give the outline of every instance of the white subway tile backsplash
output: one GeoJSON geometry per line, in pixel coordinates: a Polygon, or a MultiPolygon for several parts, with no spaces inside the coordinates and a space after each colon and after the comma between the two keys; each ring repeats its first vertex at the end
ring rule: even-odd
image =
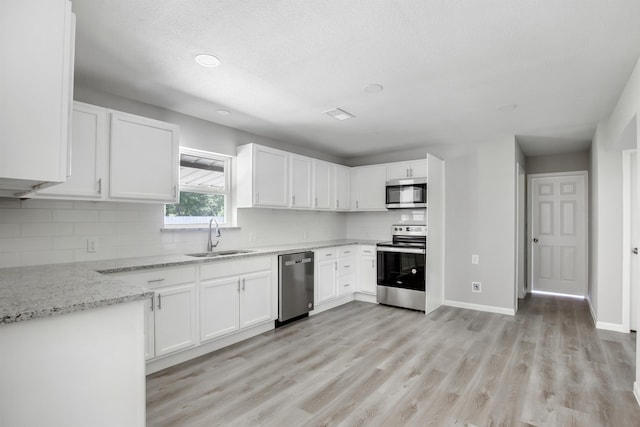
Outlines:
{"type": "Polygon", "coordinates": [[[73,229],[74,225],[71,223],[27,223],[20,225],[20,235],[24,237],[49,236],[68,236],[73,234],[73,229]]]}
{"type": "Polygon", "coordinates": [[[73,224],[73,234],[79,236],[95,236],[108,235],[117,233],[118,229],[118,223],[109,223],[89,222],[87,223],[77,223],[73,224]]]}
{"type": "Polygon", "coordinates": [[[73,209],[73,202],[71,201],[52,200],[38,199],[27,199],[21,201],[20,207],[24,209],[73,209]]]}
{"type": "Polygon", "coordinates": [[[0,252],[18,252],[35,251],[52,250],[52,239],[49,237],[18,237],[16,238],[8,238],[0,239],[0,252]]]}
{"type": "Polygon", "coordinates": [[[21,263],[23,266],[47,264],[74,262],[73,251],[71,250],[51,250],[49,251],[38,251],[22,252],[21,263]]]}
{"type": "Polygon", "coordinates": [[[20,225],[18,224],[0,224],[0,238],[18,237],[20,234],[20,225]]]}
{"type": "Polygon", "coordinates": [[[87,247],[87,240],[85,237],[71,236],[62,236],[58,237],[53,237],[53,246],[54,250],[65,249],[79,249],[87,247]]]}
{"type": "Polygon", "coordinates": [[[99,219],[99,214],[97,211],[76,209],[57,209],[53,211],[53,222],[65,222],[69,223],[88,222],[97,222],[99,219]]]}
{"type": "Polygon", "coordinates": [[[0,208],[0,223],[8,224],[12,224],[51,222],[53,219],[53,211],[50,209],[18,209],[10,208],[8,209],[0,208]]]}
{"type": "Polygon", "coordinates": [[[13,267],[21,265],[21,252],[10,252],[8,253],[0,253],[0,268],[13,267]]]}
{"type": "Polygon", "coordinates": [[[8,198],[4,198],[0,197],[0,209],[6,209],[10,208],[12,209],[16,209],[20,208],[20,200],[18,199],[8,198]]]}

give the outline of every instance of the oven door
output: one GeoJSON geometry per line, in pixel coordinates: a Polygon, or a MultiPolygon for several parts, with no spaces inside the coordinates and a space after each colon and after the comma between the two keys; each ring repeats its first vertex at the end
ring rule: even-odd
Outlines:
{"type": "Polygon", "coordinates": [[[426,250],[422,248],[384,247],[377,247],[377,285],[382,286],[420,291],[425,291],[425,274],[426,250]]]}

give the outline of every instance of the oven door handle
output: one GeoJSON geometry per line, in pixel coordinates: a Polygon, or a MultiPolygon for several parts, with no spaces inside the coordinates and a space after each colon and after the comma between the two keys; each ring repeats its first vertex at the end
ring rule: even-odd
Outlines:
{"type": "Polygon", "coordinates": [[[377,247],[377,251],[380,252],[390,252],[401,253],[422,254],[426,254],[426,249],[420,248],[407,248],[387,247],[377,247]]]}

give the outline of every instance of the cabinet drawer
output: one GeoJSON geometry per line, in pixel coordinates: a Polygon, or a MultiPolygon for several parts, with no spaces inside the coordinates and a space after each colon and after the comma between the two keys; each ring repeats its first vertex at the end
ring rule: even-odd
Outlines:
{"type": "Polygon", "coordinates": [[[356,284],[355,278],[356,278],[355,274],[348,274],[350,275],[343,276],[338,278],[338,294],[340,295],[355,292],[356,284]]]}
{"type": "Polygon", "coordinates": [[[376,254],[376,246],[370,245],[359,245],[360,255],[364,255],[375,256],[376,254]]]}
{"type": "Polygon", "coordinates": [[[130,283],[144,284],[151,289],[168,286],[186,283],[192,283],[196,281],[196,266],[186,266],[184,267],[177,267],[153,269],[142,272],[137,272],[117,273],[112,275],[130,283]]]}
{"type": "Polygon", "coordinates": [[[343,246],[338,248],[338,256],[340,257],[344,257],[353,256],[356,254],[357,248],[356,246],[343,246]]]}
{"type": "Polygon", "coordinates": [[[356,269],[355,262],[355,257],[347,257],[345,258],[340,258],[338,261],[338,272],[339,276],[343,276],[353,274],[355,274],[356,269]]]}
{"type": "Polygon", "coordinates": [[[327,259],[335,259],[337,256],[337,249],[339,248],[333,247],[329,248],[324,248],[315,250],[315,257],[317,262],[327,259]]]}
{"type": "Polygon", "coordinates": [[[238,260],[221,261],[201,264],[200,267],[200,278],[201,280],[245,274],[249,272],[252,272],[264,270],[271,270],[271,257],[265,256],[261,256],[259,257],[254,257],[238,260]]]}

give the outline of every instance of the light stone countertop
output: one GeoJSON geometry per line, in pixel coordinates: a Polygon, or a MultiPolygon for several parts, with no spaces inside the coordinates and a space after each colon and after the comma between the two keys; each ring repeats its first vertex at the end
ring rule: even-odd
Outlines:
{"type": "Polygon", "coordinates": [[[208,258],[200,258],[183,255],[172,255],[104,260],[98,261],[9,268],[0,269],[0,324],[7,324],[32,319],[67,313],[149,298],[154,293],[144,287],[127,283],[108,273],[115,273],[184,265],[191,265],[258,256],[283,254],[330,247],[357,244],[374,245],[377,241],[346,239],[339,240],[279,245],[246,249],[252,252],[208,258]]]}

